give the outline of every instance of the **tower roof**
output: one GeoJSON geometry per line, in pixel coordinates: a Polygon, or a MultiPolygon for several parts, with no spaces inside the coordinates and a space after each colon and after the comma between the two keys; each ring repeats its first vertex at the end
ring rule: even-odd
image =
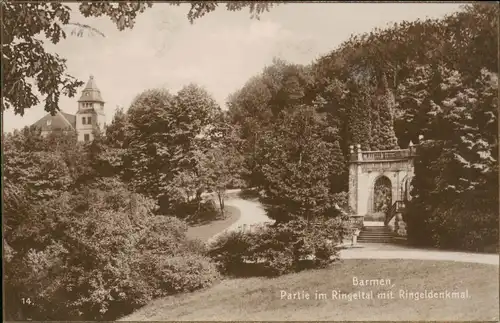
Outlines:
{"type": "Polygon", "coordinates": [[[93,76],[91,75],[85,87],[82,92],[82,94],[78,102],[100,102],[104,103],[103,99],[102,98],[101,93],[96,84],[93,76]]]}

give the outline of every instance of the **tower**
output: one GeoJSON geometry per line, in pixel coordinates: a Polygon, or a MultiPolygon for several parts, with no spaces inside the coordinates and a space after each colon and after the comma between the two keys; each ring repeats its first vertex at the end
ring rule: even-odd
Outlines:
{"type": "Polygon", "coordinates": [[[86,85],[78,102],[78,110],[76,114],[76,130],[78,134],[78,141],[89,141],[93,140],[94,130],[98,130],[103,131],[105,124],[104,102],[102,98],[101,93],[96,84],[92,75],[91,75],[86,85]]]}

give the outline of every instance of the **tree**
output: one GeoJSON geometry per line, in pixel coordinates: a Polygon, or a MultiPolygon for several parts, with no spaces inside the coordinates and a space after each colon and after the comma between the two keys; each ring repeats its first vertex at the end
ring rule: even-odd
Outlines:
{"type": "MultiPolygon", "coordinates": [[[[213,129],[221,113],[220,108],[212,97],[203,89],[194,85],[188,85],[182,89],[174,96],[164,90],[157,89],[143,92],[134,100],[128,112],[128,131],[125,149],[125,178],[132,183],[134,188],[152,198],[159,200],[163,211],[180,202],[174,196],[180,197],[177,193],[170,196],[169,192],[177,191],[182,187],[177,187],[174,183],[180,184],[189,178],[198,181],[199,173],[199,154],[203,154],[210,148],[214,133],[213,129]]],[[[196,199],[199,203],[203,187],[199,186],[196,190],[196,199]]],[[[195,182],[190,181],[193,185],[198,186],[195,182]]],[[[184,202],[189,203],[189,199],[184,202]]]]}
{"type": "Polygon", "coordinates": [[[384,75],[379,86],[377,95],[375,97],[372,118],[372,140],[371,150],[390,150],[399,148],[397,139],[394,130],[394,121],[395,99],[391,90],[388,86],[386,77],[384,75]]]}
{"type": "MultiPolygon", "coordinates": [[[[61,3],[30,3],[10,1],[2,1],[1,5],[2,19],[2,69],[4,73],[2,110],[13,108],[15,113],[23,115],[25,111],[41,102],[33,88],[35,86],[45,102],[45,111],[53,113],[59,110],[58,103],[61,95],[74,96],[83,82],[66,73],[66,60],[58,56],[46,52],[44,48],[44,42],[48,41],[55,44],[66,37],[65,26],[77,27],[76,35],[82,36],[85,30],[96,35],[102,33],[88,25],[71,21],[71,8],[61,3]],[[40,34],[45,36],[44,40],[38,39],[40,34]]],[[[137,16],[152,6],[153,2],[147,1],[143,2],[136,1],[128,3],[86,2],[80,2],[79,11],[86,17],[107,16],[114,22],[119,30],[133,27],[137,16]]],[[[252,17],[258,18],[260,14],[270,9],[274,4],[266,2],[239,2],[228,2],[225,7],[230,11],[238,11],[248,7],[252,17]]],[[[216,9],[219,3],[211,1],[191,2],[191,8],[188,14],[188,18],[191,23],[216,9]]],[[[175,6],[180,2],[173,2],[175,6]]]]}
{"type": "Polygon", "coordinates": [[[123,107],[118,107],[113,117],[112,124],[106,125],[105,132],[105,139],[107,144],[115,148],[122,148],[125,143],[127,127],[127,115],[124,111],[123,107]]]}
{"type": "Polygon", "coordinates": [[[347,131],[348,135],[347,142],[351,145],[360,145],[361,149],[368,150],[371,148],[372,134],[371,132],[372,128],[372,119],[370,107],[368,103],[370,98],[366,87],[362,84],[357,84],[352,81],[348,83],[347,102],[352,104],[347,112],[347,131]]]}
{"type": "MultiPolygon", "coordinates": [[[[262,186],[265,193],[264,201],[269,216],[279,222],[285,222],[297,217],[308,219],[336,214],[335,207],[332,202],[333,195],[330,190],[331,184],[329,180],[335,160],[344,156],[334,156],[335,151],[330,143],[322,140],[322,133],[325,129],[321,114],[316,113],[314,107],[306,107],[300,106],[287,113],[283,112],[275,126],[264,134],[259,145],[259,169],[264,180],[262,186]]],[[[340,173],[343,170],[334,170],[340,173]]]]}
{"type": "Polygon", "coordinates": [[[256,144],[260,139],[260,134],[265,132],[276,120],[281,112],[295,105],[310,103],[312,96],[308,89],[312,79],[309,69],[301,65],[289,63],[279,59],[274,59],[272,65],[265,67],[261,74],[251,78],[241,89],[231,95],[228,100],[229,114],[232,118],[231,122],[239,126],[240,137],[243,141],[245,154],[245,164],[249,175],[244,179],[252,186],[259,185],[260,177],[259,173],[255,171],[256,163],[256,144]]]}
{"type": "Polygon", "coordinates": [[[203,169],[207,174],[207,186],[208,190],[215,193],[218,199],[220,212],[224,217],[224,202],[226,195],[226,190],[231,187],[236,187],[241,183],[240,174],[243,162],[242,157],[234,147],[228,146],[223,147],[217,147],[208,151],[204,159],[203,169]]]}
{"type": "Polygon", "coordinates": [[[174,98],[168,91],[158,89],[146,91],[138,95],[132,103],[128,111],[129,129],[125,146],[126,150],[125,161],[125,180],[133,180],[132,184],[135,190],[156,199],[161,195],[161,189],[164,182],[171,180],[167,178],[173,153],[168,150],[169,144],[169,140],[168,136],[173,130],[172,123],[169,119],[168,111],[173,110],[174,98]]]}
{"type": "Polygon", "coordinates": [[[497,103],[498,75],[483,69],[480,78],[471,83],[458,72],[442,67],[437,67],[429,79],[429,84],[433,85],[436,80],[440,81],[436,89],[427,92],[430,96],[426,99],[428,122],[425,143],[419,147],[419,153],[415,163],[415,176],[413,193],[414,197],[409,206],[408,221],[408,235],[412,242],[448,248],[452,247],[473,250],[484,250],[498,241],[498,231],[494,229],[498,227],[498,187],[497,182],[498,174],[497,103]]]}

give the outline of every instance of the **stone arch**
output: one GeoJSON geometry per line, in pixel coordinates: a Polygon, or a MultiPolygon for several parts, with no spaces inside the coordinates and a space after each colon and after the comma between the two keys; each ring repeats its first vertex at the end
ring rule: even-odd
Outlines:
{"type": "Polygon", "coordinates": [[[372,213],[385,213],[389,210],[392,205],[393,195],[393,186],[391,181],[389,177],[385,175],[381,175],[374,179],[372,194],[373,194],[372,207],[372,213]]]}

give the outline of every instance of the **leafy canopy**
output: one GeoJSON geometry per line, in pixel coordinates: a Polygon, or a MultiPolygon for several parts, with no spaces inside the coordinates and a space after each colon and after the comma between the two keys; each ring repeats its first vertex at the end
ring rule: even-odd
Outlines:
{"type": "MultiPolygon", "coordinates": [[[[67,37],[65,29],[69,26],[77,27],[73,33],[81,37],[85,31],[94,34],[103,34],[89,25],[72,21],[72,11],[70,7],[60,2],[43,3],[33,2],[1,1],[1,8],[2,35],[3,90],[2,111],[12,108],[16,114],[24,115],[25,110],[33,107],[39,104],[43,98],[45,111],[53,113],[59,110],[58,104],[61,95],[73,97],[77,91],[84,83],[78,80],[67,73],[66,60],[58,55],[49,53],[45,50],[44,45],[46,41],[56,44],[67,37]]],[[[86,1],[80,3],[78,10],[86,17],[94,17],[107,16],[121,30],[133,27],[137,16],[153,6],[153,2],[149,1],[117,2],[90,2],[86,1]]],[[[257,18],[262,13],[270,9],[274,4],[266,2],[245,2],[240,1],[226,3],[226,8],[230,11],[237,11],[248,8],[252,16],[257,18]]],[[[216,9],[220,5],[212,0],[201,2],[191,2],[191,8],[187,16],[191,23],[216,9]]],[[[179,5],[181,1],[169,3],[173,5],[179,5]]]]}

